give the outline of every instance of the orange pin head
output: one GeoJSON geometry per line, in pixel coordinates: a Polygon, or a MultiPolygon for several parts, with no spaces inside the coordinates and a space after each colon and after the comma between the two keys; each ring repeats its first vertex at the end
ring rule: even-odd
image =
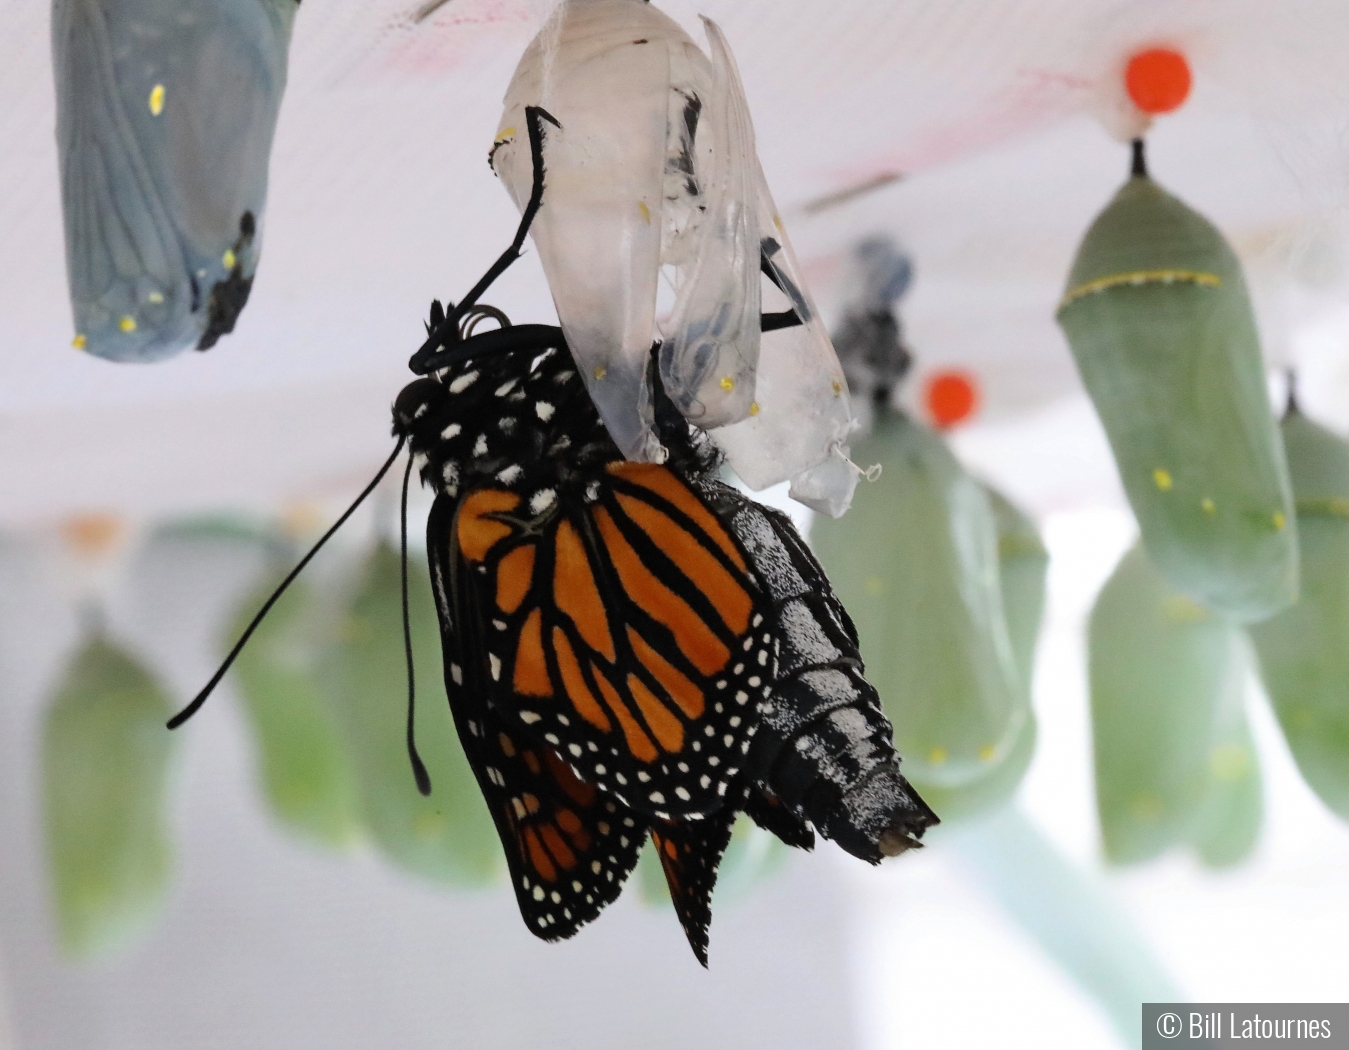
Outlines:
{"type": "Polygon", "coordinates": [[[1183,54],[1171,48],[1159,47],[1140,51],[1130,58],[1125,70],[1125,86],[1130,99],[1142,112],[1152,115],[1173,112],[1186,101],[1193,83],[1189,63],[1183,54]]]}
{"type": "Polygon", "coordinates": [[[978,405],[979,397],[977,383],[970,374],[957,370],[945,370],[934,373],[928,378],[925,389],[925,403],[930,421],[939,429],[948,429],[971,417],[978,405]]]}

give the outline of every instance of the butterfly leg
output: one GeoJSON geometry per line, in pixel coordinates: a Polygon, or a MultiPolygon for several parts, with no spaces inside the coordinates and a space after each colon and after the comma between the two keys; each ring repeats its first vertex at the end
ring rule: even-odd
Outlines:
{"type": "Polygon", "coordinates": [[[760,313],[760,328],[763,333],[804,324],[806,314],[797,307],[803,305],[805,301],[801,293],[784,273],[775,264],[772,257],[780,250],[780,246],[772,238],[765,238],[761,245],[761,271],[794,305],[787,310],[773,313],[760,313]]]}
{"type": "Polygon", "coordinates": [[[562,125],[542,107],[526,107],[526,118],[533,169],[533,180],[531,193],[513,241],[459,304],[452,306],[446,314],[436,303],[432,309],[432,323],[426,340],[409,361],[409,368],[417,375],[427,374],[429,360],[452,344],[460,342],[459,323],[496,279],[519,258],[524,241],[542,203],[545,178],[543,150],[545,121],[560,129],[562,125]]]}
{"type": "Polygon", "coordinates": [[[542,107],[526,107],[526,119],[530,144],[533,173],[531,196],[525,208],[513,242],[451,313],[449,319],[455,322],[472,307],[486,290],[520,255],[524,241],[542,203],[545,171],[543,154],[544,120],[560,129],[562,125],[542,107]]]}

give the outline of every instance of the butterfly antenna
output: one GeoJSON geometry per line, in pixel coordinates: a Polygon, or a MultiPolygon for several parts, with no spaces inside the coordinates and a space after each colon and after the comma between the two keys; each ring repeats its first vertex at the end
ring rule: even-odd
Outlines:
{"type": "Polygon", "coordinates": [[[415,676],[409,610],[407,534],[407,516],[408,492],[413,460],[410,456],[402,484],[400,523],[401,546],[400,550],[401,572],[402,616],[408,687],[406,741],[409,758],[419,792],[424,796],[431,795],[431,784],[427,770],[419,755],[415,740],[415,676]]]}
{"type": "Polygon", "coordinates": [[[188,705],[167,722],[167,728],[174,731],[197,712],[228,671],[256,629],[276,602],[329,539],[335,534],[378,485],[401,453],[406,438],[400,436],[392,453],[372,480],[336,522],[315,544],[305,556],[286,577],[267,600],[245,630],[220,667],[207,684],[188,705]]]}

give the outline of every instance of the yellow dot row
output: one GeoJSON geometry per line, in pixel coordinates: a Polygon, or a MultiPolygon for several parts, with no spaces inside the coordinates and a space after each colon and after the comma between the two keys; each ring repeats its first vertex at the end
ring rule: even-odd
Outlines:
{"type": "MultiPolygon", "coordinates": [[[[1170,491],[1173,487],[1174,481],[1169,471],[1159,467],[1153,471],[1153,479],[1156,486],[1162,492],[1170,491]]],[[[1209,497],[1204,497],[1200,502],[1201,509],[1208,516],[1216,516],[1217,510],[1215,501],[1209,497]]],[[[1286,516],[1281,512],[1277,511],[1272,514],[1271,520],[1276,531],[1282,531],[1286,526],[1286,516]]]]}

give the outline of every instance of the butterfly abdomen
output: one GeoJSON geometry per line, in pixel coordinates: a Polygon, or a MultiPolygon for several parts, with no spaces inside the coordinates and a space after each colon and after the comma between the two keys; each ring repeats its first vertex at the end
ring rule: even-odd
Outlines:
{"type": "Polygon", "coordinates": [[[761,726],[747,766],[758,787],[800,821],[807,821],[850,853],[873,863],[910,847],[937,818],[901,775],[890,726],[874,688],[865,680],[854,629],[819,566],[785,515],[764,507],[723,486],[707,486],[710,497],[724,506],[733,530],[751,556],[767,596],[771,627],[776,635],[777,671],[772,691],[761,709],[761,726]]]}

